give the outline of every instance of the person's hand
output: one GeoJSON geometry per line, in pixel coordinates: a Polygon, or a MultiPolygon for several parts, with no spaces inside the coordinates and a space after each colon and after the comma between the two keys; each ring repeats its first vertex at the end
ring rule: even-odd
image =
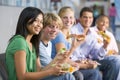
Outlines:
{"type": "Polygon", "coordinates": [[[66,73],[66,71],[63,71],[62,68],[61,64],[53,64],[53,66],[52,64],[50,68],[49,66],[49,70],[51,70],[51,74],[54,75],[58,76],[66,73]]]}
{"type": "Polygon", "coordinates": [[[70,50],[70,54],[72,54],[76,48],[80,46],[85,40],[85,35],[84,34],[78,35],[74,34],[73,36],[72,34],[72,40],[73,38],[72,43],[70,50]]]}
{"type": "Polygon", "coordinates": [[[72,66],[78,68],[79,66],[80,65],[76,62],[72,62],[71,65],[72,66]]]}
{"type": "Polygon", "coordinates": [[[112,55],[118,55],[117,51],[113,49],[109,50],[108,51],[107,56],[112,55]]]}
{"type": "Polygon", "coordinates": [[[103,39],[103,45],[104,43],[103,47],[106,49],[111,40],[110,36],[108,36],[105,32],[101,31],[96,32],[101,35],[103,39]]]}
{"type": "Polygon", "coordinates": [[[81,46],[79,45],[83,43],[85,39],[85,35],[83,34],[79,35],[74,35],[72,43],[72,47],[77,48],[79,46],[81,46]]]}
{"type": "Polygon", "coordinates": [[[106,49],[108,46],[110,42],[109,41],[104,39],[103,42],[103,47],[106,49]]]}
{"type": "Polygon", "coordinates": [[[87,61],[90,66],[90,68],[95,68],[99,65],[101,64],[95,61],[91,60],[88,59],[87,61]]]}
{"type": "Polygon", "coordinates": [[[69,51],[68,51],[65,49],[61,49],[56,55],[54,59],[53,59],[55,62],[64,63],[68,61],[70,55],[69,51]],[[64,51],[61,51],[62,50],[64,51]]]}
{"type": "Polygon", "coordinates": [[[97,62],[92,60],[86,59],[82,59],[84,60],[79,60],[75,62],[79,63],[80,69],[93,69],[97,67],[99,65],[101,65],[97,62]]]}

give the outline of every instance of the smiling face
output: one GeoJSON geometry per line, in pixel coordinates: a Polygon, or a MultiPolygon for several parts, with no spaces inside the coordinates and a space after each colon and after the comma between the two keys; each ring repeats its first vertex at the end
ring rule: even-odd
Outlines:
{"type": "Polygon", "coordinates": [[[57,35],[61,27],[63,26],[61,18],[56,14],[52,13],[48,13],[44,15],[44,19],[43,26],[44,24],[42,31],[42,39],[47,40],[45,41],[49,41],[55,38],[57,35]]]}
{"type": "Polygon", "coordinates": [[[74,12],[72,8],[70,7],[64,7],[60,9],[59,13],[58,13],[61,18],[63,23],[63,27],[68,29],[72,27],[75,22],[74,12]]]}
{"type": "Polygon", "coordinates": [[[109,26],[109,18],[106,16],[102,16],[98,18],[96,22],[96,24],[99,30],[101,31],[105,31],[109,26]]]}
{"type": "Polygon", "coordinates": [[[80,16],[80,21],[81,25],[85,28],[89,28],[92,24],[93,20],[93,13],[91,12],[85,11],[84,13],[83,11],[81,18],[80,16]]]}
{"type": "Polygon", "coordinates": [[[54,20],[53,23],[50,25],[46,25],[46,26],[43,30],[44,38],[47,38],[45,39],[50,40],[55,39],[55,38],[57,35],[59,31],[59,24],[58,26],[54,20]]]}
{"type": "Polygon", "coordinates": [[[36,18],[34,22],[31,24],[27,26],[29,33],[33,35],[39,34],[39,33],[43,27],[43,15],[41,14],[39,14],[36,18]]]}
{"type": "Polygon", "coordinates": [[[71,28],[75,22],[74,13],[72,11],[68,10],[67,9],[65,13],[63,13],[63,16],[62,14],[61,18],[63,22],[64,27],[67,28],[71,28]]]}

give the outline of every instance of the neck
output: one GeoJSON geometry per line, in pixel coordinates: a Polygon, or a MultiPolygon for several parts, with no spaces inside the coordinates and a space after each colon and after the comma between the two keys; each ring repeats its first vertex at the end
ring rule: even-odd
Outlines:
{"type": "Polygon", "coordinates": [[[29,35],[26,37],[26,41],[30,42],[32,38],[33,35],[29,35]]]}
{"type": "Polygon", "coordinates": [[[86,35],[88,32],[89,28],[84,28],[84,34],[86,35]]]}
{"type": "Polygon", "coordinates": [[[44,37],[46,36],[42,34],[40,39],[46,46],[50,40],[48,40],[44,37]]]}
{"type": "Polygon", "coordinates": [[[62,31],[65,36],[68,36],[69,30],[68,28],[63,28],[62,31]]]}

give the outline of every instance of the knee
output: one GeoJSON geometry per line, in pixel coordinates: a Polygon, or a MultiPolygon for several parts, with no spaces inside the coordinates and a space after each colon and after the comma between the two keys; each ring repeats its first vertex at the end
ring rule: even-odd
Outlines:
{"type": "Polygon", "coordinates": [[[71,73],[67,73],[65,74],[66,80],[75,80],[75,78],[71,73]]]}
{"type": "Polygon", "coordinates": [[[102,77],[102,73],[98,70],[96,69],[92,71],[92,75],[100,77],[102,77]]]}
{"type": "Polygon", "coordinates": [[[79,71],[75,71],[73,74],[76,80],[83,80],[83,74],[79,71]]]}

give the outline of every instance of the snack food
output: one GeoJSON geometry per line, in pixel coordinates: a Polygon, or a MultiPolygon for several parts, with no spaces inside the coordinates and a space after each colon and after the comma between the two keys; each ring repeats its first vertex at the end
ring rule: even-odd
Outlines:
{"type": "Polygon", "coordinates": [[[77,40],[84,40],[85,39],[85,35],[81,35],[83,34],[79,35],[76,35],[77,40]]]}
{"type": "Polygon", "coordinates": [[[72,34],[68,36],[67,35],[67,39],[74,37],[78,38],[76,39],[79,40],[84,40],[85,39],[85,35],[81,34],[80,35],[72,34]]]}
{"type": "Polygon", "coordinates": [[[114,51],[113,50],[109,50],[107,54],[108,55],[113,55],[114,51]]]}
{"type": "Polygon", "coordinates": [[[64,71],[72,72],[76,69],[70,65],[71,64],[65,63],[61,65],[62,67],[63,72],[64,71]]]}
{"type": "Polygon", "coordinates": [[[97,38],[98,43],[100,43],[100,44],[104,42],[99,38],[97,38]]]}
{"type": "Polygon", "coordinates": [[[68,71],[70,66],[68,63],[65,63],[61,65],[62,67],[63,72],[64,71],[68,71]]]}
{"type": "Polygon", "coordinates": [[[60,54],[64,54],[64,53],[66,50],[66,48],[61,48],[59,52],[60,54]]]}
{"type": "Polygon", "coordinates": [[[69,68],[69,72],[73,72],[75,70],[74,67],[70,66],[69,68]]]}
{"type": "Polygon", "coordinates": [[[108,42],[110,42],[110,38],[106,33],[102,31],[98,31],[98,35],[99,33],[103,38],[105,40],[108,42]]]}

